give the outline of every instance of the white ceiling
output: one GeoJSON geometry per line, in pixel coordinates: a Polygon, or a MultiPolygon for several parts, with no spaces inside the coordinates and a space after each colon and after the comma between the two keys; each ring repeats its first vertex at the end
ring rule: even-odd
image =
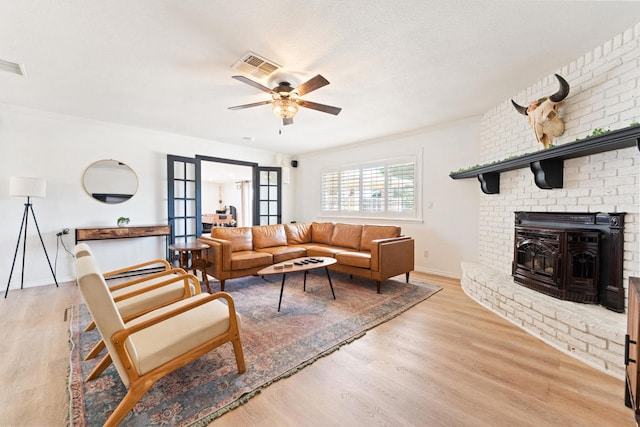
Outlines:
{"type": "Polygon", "coordinates": [[[0,0],[0,59],[24,64],[27,78],[0,71],[0,102],[54,112],[272,150],[280,153],[295,154],[417,130],[483,113],[640,21],[640,2],[415,0],[244,0],[240,1],[96,0],[0,0]],[[332,83],[302,98],[344,108],[338,117],[301,107],[293,126],[283,127],[267,105],[233,112],[226,107],[269,99],[269,95],[231,78],[236,72],[230,67],[249,50],[284,66],[284,74],[296,85],[320,73],[332,83]]]}

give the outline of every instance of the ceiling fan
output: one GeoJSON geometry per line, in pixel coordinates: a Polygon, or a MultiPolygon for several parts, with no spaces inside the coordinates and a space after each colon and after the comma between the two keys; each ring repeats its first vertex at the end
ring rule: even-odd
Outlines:
{"type": "Polygon", "coordinates": [[[258,102],[231,107],[228,109],[235,110],[248,108],[262,105],[271,104],[273,112],[283,119],[283,125],[288,125],[293,124],[293,117],[297,112],[299,106],[335,115],[340,114],[341,108],[317,103],[300,99],[300,97],[304,95],[329,84],[329,81],[320,75],[316,76],[294,89],[289,82],[283,81],[278,84],[275,88],[271,89],[244,76],[231,76],[235,79],[250,85],[271,95],[272,99],[258,102]]]}

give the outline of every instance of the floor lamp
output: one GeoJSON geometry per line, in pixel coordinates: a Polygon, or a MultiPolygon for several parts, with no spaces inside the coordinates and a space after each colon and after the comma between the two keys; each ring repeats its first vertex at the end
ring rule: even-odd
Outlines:
{"type": "Polygon", "coordinates": [[[27,240],[28,218],[29,212],[31,212],[39,238],[56,285],[58,288],[58,283],[44,244],[30,199],[32,197],[46,197],[46,180],[42,178],[18,177],[10,177],[9,192],[11,196],[18,196],[27,197],[27,201],[24,205],[24,210],[21,224],[11,269],[4,298],[7,298],[13,272],[20,244],[21,237],[24,237],[23,243],[22,262],[21,289],[23,289],[26,246],[27,240]]]}

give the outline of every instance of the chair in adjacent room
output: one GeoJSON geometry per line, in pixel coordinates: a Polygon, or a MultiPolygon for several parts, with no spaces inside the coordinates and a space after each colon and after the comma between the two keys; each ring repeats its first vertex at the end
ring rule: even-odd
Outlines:
{"type": "Polygon", "coordinates": [[[239,317],[235,310],[234,302],[229,294],[222,292],[211,294],[203,293],[145,314],[125,324],[102,274],[92,255],[78,257],[76,261],[76,275],[80,291],[119,375],[127,389],[126,395],[106,421],[105,426],[114,426],[119,423],[157,380],[229,341],[233,346],[238,372],[243,374],[246,370],[239,329],[239,317]]]}

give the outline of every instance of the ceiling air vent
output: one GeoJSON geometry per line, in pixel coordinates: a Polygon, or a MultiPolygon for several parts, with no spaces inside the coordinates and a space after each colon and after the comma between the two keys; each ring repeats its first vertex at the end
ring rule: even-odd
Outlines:
{"type": "Polygon", "coordinates": [[[281,67],[273,62],[262,57],[252,52],[248,52],[237,62],[232,67],[232,68],[244,74],[252,76],[260,80],[265,79],[281,67]]]}
{"type": "Polygon", "coordinates": [[[21,76],[25,76],[26,74],[24,68],[25,67],[21,64],[16,63],[0,59],[0,71],[7,72],[14,74],[20,75],[21,76]]]}

